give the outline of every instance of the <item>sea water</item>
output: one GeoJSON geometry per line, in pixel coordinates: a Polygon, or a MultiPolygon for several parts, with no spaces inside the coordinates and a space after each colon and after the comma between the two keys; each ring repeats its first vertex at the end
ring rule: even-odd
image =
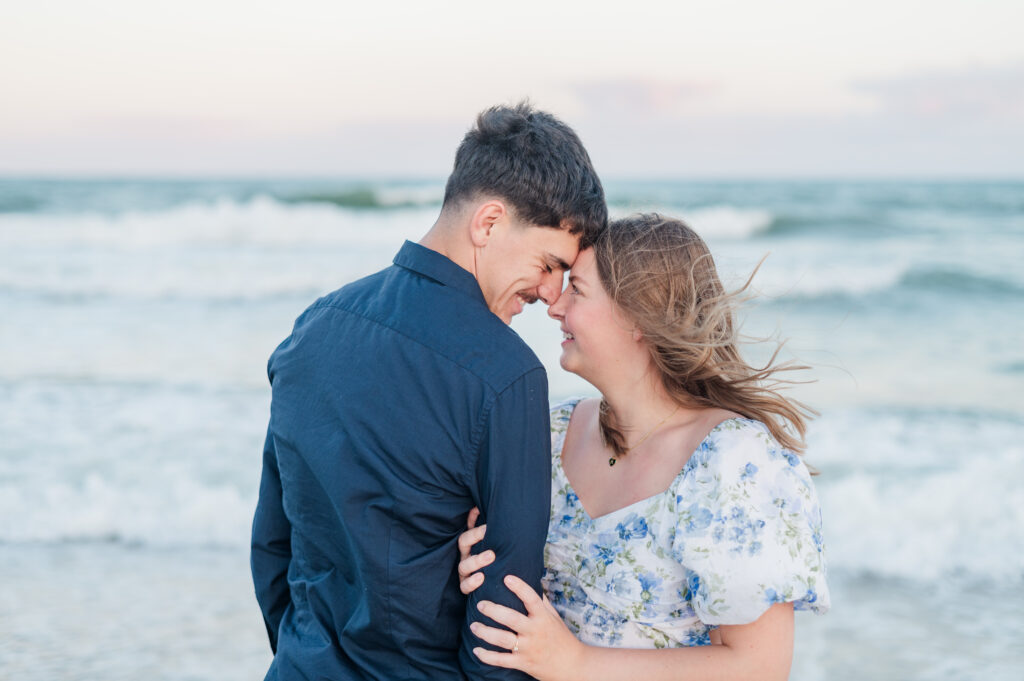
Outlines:
{"type": "MultiPolygon", "coordinates": [[[[318,296],[388,265],[404,239],[419,239],[438,214],[441,180],[3,180],[0,188],[0,677],[15,679],[260,679],[271,657],[249,579],[247,549],[269,401],[265,361],[300,312],[318,296]]],[[[818,470],[834,609],[823,618],[799,613],[793,679],[1018,679],[1024,666],[1024,203],[1024,182],[805,181],[607,181],[613,215],[651,209],[686,219],[709,242],[726,283],[739,286],[764,257],[752,287],[758,295],[742,312],[743,332],[751,338],[788,338],[782,356],[813,366],[790,392],[822,413],[810,426],[807,460],[818,470]]],[[[558,367],[560,331],[537,304],[512,324],[548,367],[553,399],[594,391],[558,367]]],[[[772,341],[744,348],[753,361],[770,356],[772,341]]]]}

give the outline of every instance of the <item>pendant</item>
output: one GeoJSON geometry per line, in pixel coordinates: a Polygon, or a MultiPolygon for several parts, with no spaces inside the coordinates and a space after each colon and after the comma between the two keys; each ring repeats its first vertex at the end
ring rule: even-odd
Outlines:
{"type": "Polygon", "coordinates": [[[618,458],[614,457],[610,457],[608,460],[608,464],[610,467],[614,466],[618,458]]]}

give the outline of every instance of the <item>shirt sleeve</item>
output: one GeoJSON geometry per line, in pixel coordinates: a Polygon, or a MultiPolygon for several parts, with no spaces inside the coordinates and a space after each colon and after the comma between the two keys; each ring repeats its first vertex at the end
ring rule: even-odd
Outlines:
{"type": "Polygon", "coordinates": [[[485,665],[471,652],[474,647],[487,645],[470,631],[469,625],[476,620],[493,627],[498,625],[478,612],[476,604],[486,599],[525,612],[522,602],[504,586],[503,577],[510,574],[518,576],[540,593],[543,570],[543,550],[546,539],[550,509],[550,426],[547,395],[547,380],[543,369],[539,368],[524,375],[496,397],[482,432],[476,474],[482,523],[488,524],[485,539],[474,548],[477,553],[490,549],[496,553],[496,561],[483,570],[485,578],[483,585],[469,596],[461,638],[460,663],[468,679],[529,679],[519,671],[485,665]]]}
{"type": "Polygon", "coordinates": [[[263,466],[258,502],[253,522],[251,548],[251,567],[257,600],[262,612],[272,651],[276,653],[279,627],[285,611],[290,602],[289,587],[287,577],[291,556],[291,526],[284,513],[282,501],[282,490],[273,437],[268,428],[263,455],[263,466]]]}
{"type": "Polygon", "coordinates": [[[761,423],[736,420],[724,423],[704,465],[697,465],[692,485],[677,500],[677,533],[673,544],[676,557],[687,569],[689,599],[701,621],[710,625],[746,624],[755,621],[774,603],[794,602],[795,608],[826,612],[829,605],[821,531],[821,512],[808,470],[798,455],[779,446],[761,423]]]}

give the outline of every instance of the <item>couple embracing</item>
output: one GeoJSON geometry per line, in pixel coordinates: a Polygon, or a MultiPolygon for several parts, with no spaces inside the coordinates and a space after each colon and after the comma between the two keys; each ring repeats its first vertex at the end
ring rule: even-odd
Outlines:
{"type": "Polygon", "coordinates": [[[323,297],[306,310],[268,362],[272,401],[252,543],[252,572],[274,656],[267,678],[395,681],[465,679],[784,679],[792,659],[794,609],[828,609],[818,502],[802,459],[804,411],[770,388],[777,368],[748,366],[737,351],[732,295],[724,291],[705,243],[680,220],[645,214],[608,222],[602,186],[577,135],[557,118],[523,104],[484,111],[459,146],[439,217],[419,243],[405,242],[390,267],[323,297]],[[539,299],[564,332],[561,366],[594,384],[602,397],[549,406],[546,373],[534,354],[508,325],[513,317],[539,299]]]}

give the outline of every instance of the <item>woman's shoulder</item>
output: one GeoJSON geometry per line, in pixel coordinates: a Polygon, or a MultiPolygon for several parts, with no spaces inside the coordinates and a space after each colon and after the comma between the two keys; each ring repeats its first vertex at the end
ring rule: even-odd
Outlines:
{"type": "Polygon", "coordinates": [[[799,456],[777,443],[766,424],[748,417],[731,418],[718,424],[700,451],[702,459],[688,478],[687,487],[677,498],[677,530],[673,545],[677,559],[695,573],[689,582],[695,609],[703,622],[710,624],[744,624],[755,620],[774,602],[793,602],[797,609],[827,610],[829,601],[823,556],[820,507],[809,473],[799,456]]]}
{"type": "Polygon", "coordinates": [[[553,431],[557,429],[565,430],[575,410],[582,404],[584,409],[589,408],[591,402],[598,403],[597,398],[577,397],[572,397],[553,404],[550,408],[550,416],[551,426],[553,431]]]}
{"type": "Polygon", "coordinates": [[[795,453],[779,444],[766,424],[758,420],[736,415],[720,422],[710,433],[700,451],[701,459],[698,464],[726,478],[738,477],[746,479],[760,470],[783,468],[805,468],[801,458],[795,453]]]}

